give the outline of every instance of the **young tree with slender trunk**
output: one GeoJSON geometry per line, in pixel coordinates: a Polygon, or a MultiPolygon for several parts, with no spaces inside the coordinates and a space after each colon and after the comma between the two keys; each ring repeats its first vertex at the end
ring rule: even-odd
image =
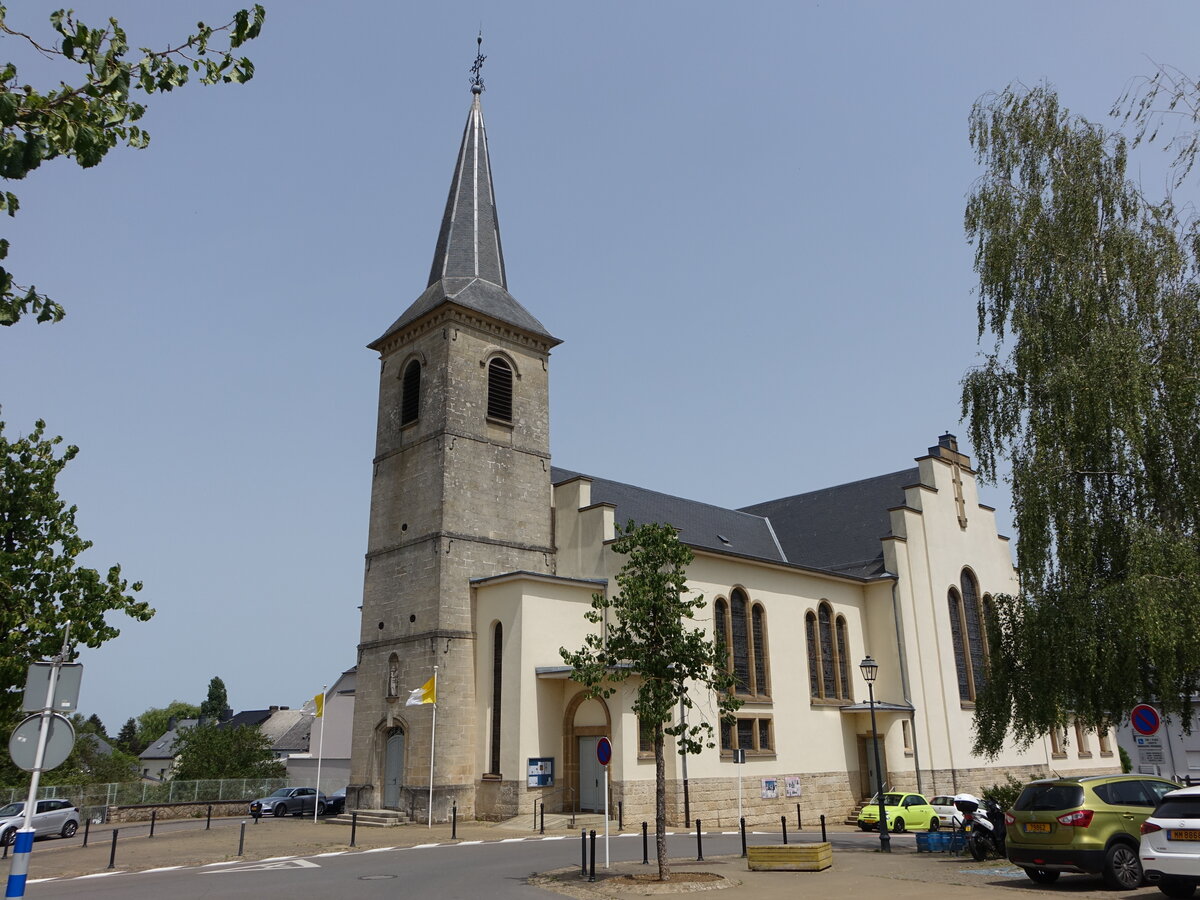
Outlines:
{"type": "Polygon", "coordinates": [[[678,540],[678,531],[670,525],[653,523],[637,526],[630,520],[611,547],[627,558],[616,578],[619,593],[614,596],[596,594],[585,617],[603,629],[586,637],[585,646],[576,652],[560,648],[562,659],[573,668],[572,679],[586,686],[591,696],[607,698],[628,678],[637,678],[636,698],[632,706],[641,726],[652,730],[655,761],[655,826],[659,880],[671,878],[666,841],[666,792],[665,751],[667,735],[675,738],[679,753],[695,754],[714,746],[712,724],[702,720],[671,724],[679,706],[694,708],[689,687],[697,687],[714,693],[719,717],[726,718],[742,704],[731,694],[734,683],[723,644],[701,628],[691,627],[696,612],[706,605],[702,596],[689,594],[686,571],[694,553],[678,540]]]}

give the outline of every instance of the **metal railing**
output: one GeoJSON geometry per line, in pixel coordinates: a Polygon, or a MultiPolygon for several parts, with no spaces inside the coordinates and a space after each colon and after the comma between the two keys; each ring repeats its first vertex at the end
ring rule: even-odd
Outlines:
{"type": "MultiPolygon", "coordinates": [[[[41,785],[38,792],[38,799],[57,798],[70,799],[76,806],[89,808],[161,803],[211,802],[245,800],[249,801],[268,794],[280,787],[292,785],[311,786],[306,779],[208,779],[187,781],[174,780],[160,783],[136,782],[83,785],[41,785]]],[[[6,803],[27,799],[28,787],[0,787],[0,802],[6,803]]]]}

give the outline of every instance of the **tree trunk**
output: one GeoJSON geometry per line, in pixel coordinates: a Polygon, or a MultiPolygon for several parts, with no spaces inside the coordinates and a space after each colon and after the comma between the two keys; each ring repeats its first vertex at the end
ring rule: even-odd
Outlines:
{"type": "Polygon", "coordinates": [[[670,881],[670,868],[667,850],[666,829],[666,806],[664,740],[663,723],[658,721],[655,725],[654,744],[656,784],[655,826],[656,828],[656,849],[660,881],[670,881]]]}

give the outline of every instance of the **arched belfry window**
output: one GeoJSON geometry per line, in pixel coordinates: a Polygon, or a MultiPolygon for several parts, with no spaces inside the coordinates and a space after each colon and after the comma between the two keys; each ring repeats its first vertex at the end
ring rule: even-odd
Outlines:
{"type": "Polygon", "coordinates": [[[747,696],[770,696],[769,673],[765,611],[760,603],[751,604],[742,588],[731,590],[729,601],[718,599],[714,605],[717,633],[726,646],[729,670],[735,678],[734,693],[747,696]]]}
{"type": "Polygon", "coordinates": [[[421,366],[419,360],[413,359],[406,367],[402,376],[401,425],[407,425],[418,420],[420,408],[421,366]]]}
{"type": "Polygon", "coordinates": [[[823,600],[816,612],[810,610],[805,617],[805,636],[809,670],[810,694],[814,699],[829,700],[850,700],[851,689],[846,617],[839,615],[835,617],[831,605],[823,600]]]}
{"type": "Polygon", "coordinates": [[[498,621],[494,627],[492,671],[493,678],[490,747],[490,765],[489,774],[501,774],[500,764],[502,707],[503,628],[498,621]]]}
{"type": "Polygon", "coordinates": [[[991,605],[991,596],[980,597],[976,580],[972,572],[964,568],[960,580],[961,593],[952,587],[948,593],[949,613],[960,699],[965,702],[974,701],[984,684],[988,649],[986,641],[985,620],[991,605]]]}
{"type": "Polygon", "coordinates": [[[506,422],[511,422],[513,417],[513,372],[509,363],[503,358],[495,357],[488,364],[488,382],[487,417],[506,422]]]}

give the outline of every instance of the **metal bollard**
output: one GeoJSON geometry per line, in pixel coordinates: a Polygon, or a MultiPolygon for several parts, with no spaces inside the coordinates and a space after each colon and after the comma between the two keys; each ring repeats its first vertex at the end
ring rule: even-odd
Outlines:
{"type": "Polygon", "coordinates": [[[538,807],[536,801],[533,810],[533,830],[536,831],[538,827],[538,807]]]}
{"type": "Polygon", "coordinates": [[[152,815],[149,833],[148,837],[152,838],[154,834],[156,823],[157,810],[152,810],[152,815]]]}
{"type": "Polygon", "coordinates": [[[115,856],[118,837],[119,829],[114,828],[112,834],[112,839],[108,869],[115,869],[115,856]]]}
{"type": "Polygon", "coordinates": [[[746,824],[745,817],[740,817],[741,853],[742,859],[747,856],[746,824]]]}
{"type": "Polygon", "coordinates": [[[85,819],[85,826],[82,846],[86,848],[88,844],[91,817],[89,814],[85,819]]]}
{"type": "Polygon", "coordinates": [[[206,830],[210,830],[211,826],[212,805],[210,803],[207,808],[206,825],[206,830]]]}
{"type": "Polygon", "coordinates": [[[244,852],[244,844],[246,824],[244,820],[241,823],[239,845],[237,856],[242,856],[244,852]]]}
{"type": "Polygon", "coordinates": [[[545,831],[544,820],[545,814],[544,805],[544,801],[540,805],[540,826],[539,833],[544,835],[545,831]]]}
{"type": "Polygon", "coordinates": [[[618,831],[623,831],[623,801],[618,801],[618,831]]]}
{"type": "Polygon", "coordinates": [[[821,838],[822,842],[827,842],[826,827],[826,818],[824,814],[820,815],[821,834],[821,838]]]}
{"type": "Polygon", "coordinates": [[[648,864],[648,823],[645,821],[642,822],[642,834],[643,856],[642,864],[648,864]]]}
{"type": "Polygon", "coordinates": [[[581,876],[587,876],[587,840],[586,829],[581,829],[581,876]]]}
{"type": "Polygon", "coordinates": [[[352,848],[356,847],[357,811],[352,811],[351,834],[350,842],[349,846],[352,848]]]}
{"type": "Polygon", "coordinates": [[[788,845],[787,823],[786,816],[781,816],[782,841],[784,845],[788,845]]]}
{"type": "Polygon", "coordinates": [[[3,847],[2,855],[0,855],[0,859],[8,859],[8,844],[6,843],[3,847]]]}
{"type": "Polygon", "coordinates": [[[697,862],[704,861],[702,850],[702,842],[701,819],[695,820],[696,827],[697,849],[697,862]]]}
{"type": "Polygon", "coordinates": [[[590,832],[590,855],[589,882],[595,882],[595,854],[596,832],[593,828],[590,832]]]}
{"type": "Polygon", "coordinates": [[[451,839],[457,839],[457,805],[455,801],[452,807],[452,828],[451,839]]]}
{"type": "Polygon", "coordinates": [[[803,830],[801,811],[800,803],[796,803],[797,815],[797,830],[799,831],[803,830]]]}

